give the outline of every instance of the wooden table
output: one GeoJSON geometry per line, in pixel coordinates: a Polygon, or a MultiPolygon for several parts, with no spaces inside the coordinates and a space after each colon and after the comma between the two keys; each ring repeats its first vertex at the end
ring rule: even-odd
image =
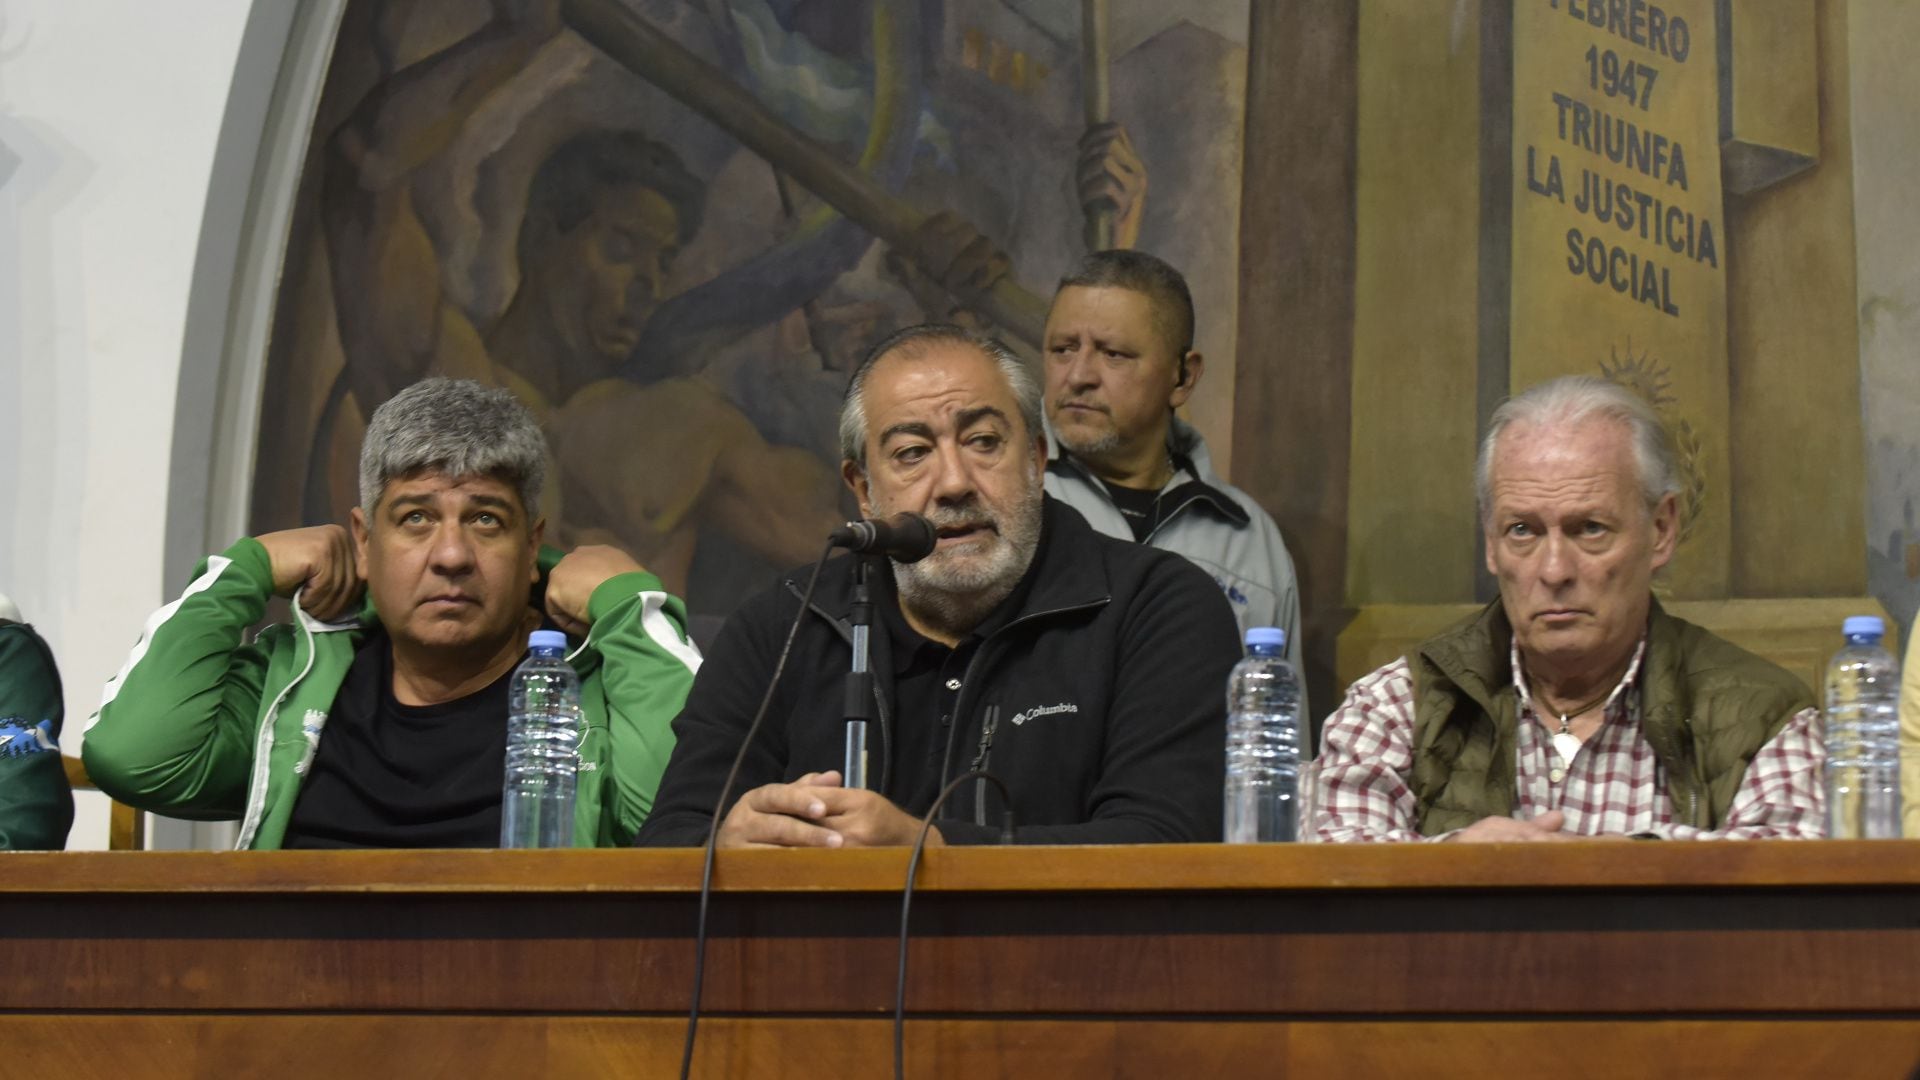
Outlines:
{"type": "MultiPolygon", "coordinates": [[[[1895,1076],[1920,1063],[1920,841],[1797,843],[1593,843],[1472,847],[1202,846],[946,850],[929,853],[915,897],[908,999],[908,1073],[936,1077],[1435,1076],[1895,1076]]],[[[671,1076],[677,1070],[691,979],[699,852],[132,853],[4,854],[0,868],[0,1077],[287,1077],[671,1076]]],[[[736,852],[720,857],[696,1076],[884,1077],[890,1074],[890,1022],[904,851],[736,852]]]]}

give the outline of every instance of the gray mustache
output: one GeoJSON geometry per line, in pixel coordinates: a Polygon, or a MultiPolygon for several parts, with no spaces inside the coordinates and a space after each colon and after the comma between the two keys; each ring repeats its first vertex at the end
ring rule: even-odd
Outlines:
{"type": "Polygon", "coordinates": [[[991,515],[983,514],[976,508],[945,507],[936,509],[925,515],[936,528],[997,528],[997,522],[991,515]]]}

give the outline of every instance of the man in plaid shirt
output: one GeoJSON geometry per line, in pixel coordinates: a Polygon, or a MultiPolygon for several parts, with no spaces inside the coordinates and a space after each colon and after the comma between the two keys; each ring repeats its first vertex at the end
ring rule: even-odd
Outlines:
{"type": "Polygon", "coordinates": [[[1603,379],[1570,376],[1533,387],[1495,411],[1475,468],[1488,568],[1499,580],[1500,598],[1475,616],[1355,683],[1324,729],[1314,832],[1323,841],[1550,841],[1584,837],[1747,838],[1824,836],[1821,736],[1811,696],[1799,680],[1775,665],[1664,612],[1651,593],[1651,576],[1671,559],[1678,540],[1678,466],[1670,438],[1652,408],[1637,395],[1603,379]]]}

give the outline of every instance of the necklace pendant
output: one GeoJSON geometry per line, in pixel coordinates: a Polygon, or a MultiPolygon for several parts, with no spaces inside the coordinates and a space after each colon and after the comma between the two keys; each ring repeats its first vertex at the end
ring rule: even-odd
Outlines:
{"type": "Polygon", "coordinates": [[[1565,763],[1571,764],[1582,746],[1582,740],[1567,731],[1563,731],[1553,735],[1551,741],[1556,752],[1565,763]]]}

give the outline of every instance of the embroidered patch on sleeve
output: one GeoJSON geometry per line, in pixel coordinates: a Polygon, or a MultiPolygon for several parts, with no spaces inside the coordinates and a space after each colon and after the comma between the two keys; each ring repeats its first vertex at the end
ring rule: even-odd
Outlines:
{"type": "Polygon", "coordinates": [[[41,752],[58,752],[58,746],[51,736],[51,720],[42,720],[37,724],[29,725],[21,718],[0,718],[0,757],[19,757],[41,752]]]}

